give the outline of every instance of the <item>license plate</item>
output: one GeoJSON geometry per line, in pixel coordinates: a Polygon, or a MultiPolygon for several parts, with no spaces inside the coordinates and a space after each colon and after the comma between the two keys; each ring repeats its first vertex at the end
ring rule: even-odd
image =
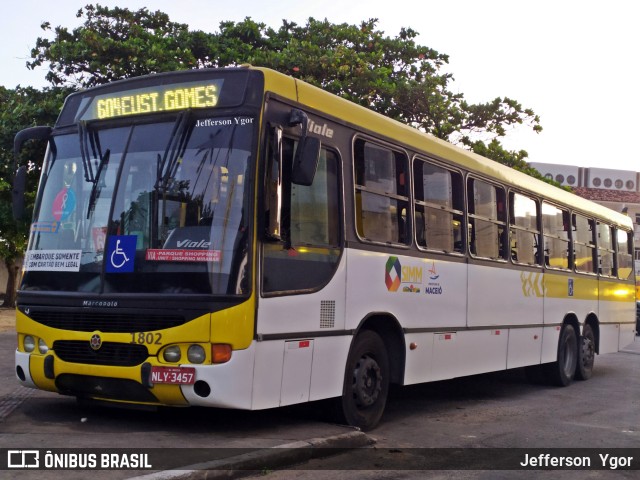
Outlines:
{"type": "Polygon", "coordinates": [[[195,368],[191,367],[163,367],[153,366],[151,372],[151,384],[195,384],[195,368]]]}

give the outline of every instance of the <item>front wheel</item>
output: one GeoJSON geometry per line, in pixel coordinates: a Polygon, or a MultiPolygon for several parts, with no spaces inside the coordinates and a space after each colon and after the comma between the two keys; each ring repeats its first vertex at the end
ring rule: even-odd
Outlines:
{"type": "Polygon", "coordinates": [[[378,334],[372,331],[365,330],[356,337],[347,361],[341,404],[343,417],[349,425],[356,426],[363,430],[369,430],[375,427],[381,419],[385,407],[389,389],[389,362],[387,353],[384,343],[378,334]]]}
{"type": "Polygon", "coordinates": [[[583,333],[580,339],[579,345],[577,366],[576,373],[576,379],[581,380],[588,380],[592,376],[595,358],[595,338],[592,327],[588,324],[585,324],[583,328],[583,333]]]}
{"type": "Polygon", "coordinates": [[[551,383],[558,386],[568,386],[574,378],[578,361],[578,345],[576,332],[572,325],[566,324],[562,327],[558,344],[557,361],[550,364],[544,365],[546,376],[551,383]]]}

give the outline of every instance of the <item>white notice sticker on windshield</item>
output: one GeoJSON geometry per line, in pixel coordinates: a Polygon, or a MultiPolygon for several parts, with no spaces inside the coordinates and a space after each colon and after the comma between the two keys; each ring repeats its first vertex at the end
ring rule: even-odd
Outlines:
{"type": "Polygon", "coordinates": [[[24,263],[25,270],[30,271],[60,271],[77,272],[80,268],[81,256],[82,250],[38,250],[34,251],[27,251],[24,263]]]}

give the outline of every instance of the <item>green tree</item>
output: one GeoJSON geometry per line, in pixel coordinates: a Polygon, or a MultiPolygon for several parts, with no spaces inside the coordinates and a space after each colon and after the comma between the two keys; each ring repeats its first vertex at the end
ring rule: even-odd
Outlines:
{"type": "MultiPolygon", "coordinates": [[[[167,14],[158,11],[153,13],[144,8],[134,12],[117,6],[112,9],[98,5],[88,5],[77,12],[77,17],[86,19],[83,25],[71,31],[65,27],[59,26],[54,29],[55,38],[51,40],[43,37],[38,38],[31,54],[33,61],[27,63],[27,67],[32,69],[47,62],[49,69],[45,79],[53,85],[85,88],[121,79],[153,73],[193,68],[198,66],[191,50],[190,34],[187,25],[171,22],[167,14]]],[[[50,22],[43,22],[41,28],[45,31],[51,31],[50,22]]]]}
{"type": "MultiPolygon", "coordinates": [[[[29,224],[27,220],[16,222],[13,218],[11,207],[11,183],[14,165],[13,154],[13,141],[16,132],[24,128],[37,125],[53,124],[60,110],[64,98],[68,91],[60,89],[45,89],[40,91],[30,87],[11,89],[0,87],[0,256],[3,260],[9,274],[6,289],[5,306],[12,306],[15,301],[15,284],[28,237],[29,224]]],[[[24,147],[22,162],[28,166],[27,186],[25,202],[28,212],[32,210],[35,199],[35,193],[40,171],[39,160],[43,158],[45,145],[32,142],[24,147]]]]}
{"type": "MultiPolygon", "coordinates": [[[[523,125],[537,132],[542,131],[539,116],[513,99],[499,97],[486,103],[470,104],[461,93],[452,91],[453,76],[442,69],[448,62],[448,56],[416,43],[417,32],[410,28],[402,28],[397,36],[391,38],[377,28],[377,19],[370,19],[357,25],[335,24],[310,18],[304,26],[284,20],[277,30],[248,18],[240,22],[222,21],[216,34],[189,30],[188,25],[171,22],[166,14],[143,9],[133,12],[127,9],[89,5],[78,11],[77,16],[85,19],[84,24],[71,31],[64,27],[55,27],[53,39],[39,38],[32,52],[31,68],[48,63],[47,79],[53,84],[86,87],[137,75],[191,68],[232,66],[248,63],[271,68],[304,80],[342,97],[446,140],[483,153],[500,162],[506,154],[513,160],[527,156],[526,152],[504,151],[494,157],[495,149],[483,142],[499,141],[511,127],[523,125]]],[[[50,23],[43,23],[43,30],[51,31],[50,23]]]]}

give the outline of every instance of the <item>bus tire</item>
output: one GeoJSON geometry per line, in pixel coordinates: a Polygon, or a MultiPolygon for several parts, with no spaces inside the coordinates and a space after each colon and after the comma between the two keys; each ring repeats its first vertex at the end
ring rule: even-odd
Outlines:
{"type": "Polygon", "coordinates": [[[583,333],[580,339],[578,353],[578,359],[575,378],[578,380],[588,380],[592,376],[595,358],[595,336],[592,328],[589,324],[585,324],[583,328],[583,333]]]}
{"type": "Polygon", "coordinates": [[[364,431],[374,428],[380,421],[386,404],[389,388],[390,378],[390,372],[388,356],[384,343],[378,334],[366,329],[357,336],[351,349],[346,366],[341,407],[344,420],[350,425],[358,427],[364,431]]]}
{"type": "Polygon", "coordinates": [[[569,386],[575,377],[578,360],[578,344],[576,332],[572,325],[566,323],[562,328],[558,344],[557,361],[549,364],[545,364],[545,370],[546,376],[550,383],[557,386],[569,386]]]}

